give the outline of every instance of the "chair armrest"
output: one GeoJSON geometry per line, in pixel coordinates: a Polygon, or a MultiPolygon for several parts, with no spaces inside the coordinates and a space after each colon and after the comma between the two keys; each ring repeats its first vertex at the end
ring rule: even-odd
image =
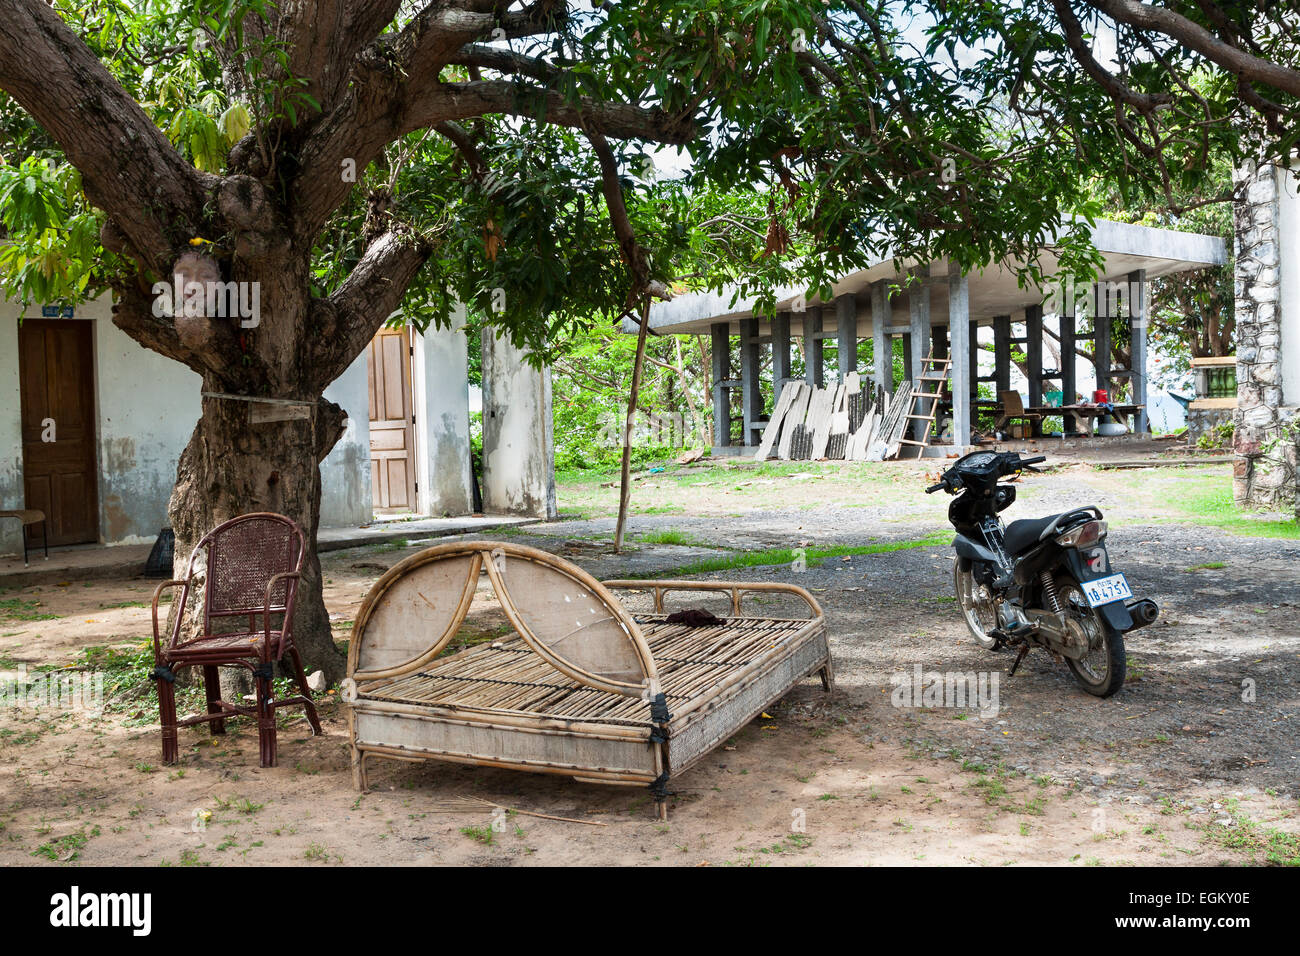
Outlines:
{"type": "MultiPolygon", "coordinates": [[[[275,575],[268,581],[265,591],[264,616],[264,639],[263,662],[270,660],[269,652],[270,632],[271,594],[280,581],[289,579],[300,580],[300,572],[283,572],[275,575]]],[[[276,660],[282,654],[285,636],[290,627],[289,617],[293,609],[293,601],[286,600],[285,620],[282,624],[281,633],[281,639],[277,648],[276,660]]]]}
{"type": "Polygon", "coordinates": [[[161,645],[158,622],[158,609],[160,598],[164,590],[173,587],[182,587],[184,590],[181,603],[178,610],[175,628],[169,638],[168,647],[173,645],[180,630],[189,588],[189,580],[169,580],[158,585],[153,595],[152,602],[153,637],[156,660],[160,658],[161,645]]]}

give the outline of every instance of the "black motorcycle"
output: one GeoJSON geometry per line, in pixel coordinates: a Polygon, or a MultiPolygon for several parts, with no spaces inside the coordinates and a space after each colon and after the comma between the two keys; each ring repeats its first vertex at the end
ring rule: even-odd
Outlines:
{"type": "Polygon", "coordinates": [[[1012,676],[1031,647],[1042,647],[1062,656],[1081,686],[1091,694],[1106,698],[1121,688],[1127,670],[1123,635],[1155,621],[1160,611],[1151,599],[1135,600],[1123,574],[1112,569],[1105,544],[1107,525],[1099,508],[1090,505],[1043,518],[1018,520],[1004,527],[998,515],[1016,500],[1016,487],[1000,479],[1016,477],[1029,466],[1044,461],[1045,457],[1023,458],[1017,453],[972,452],[953,463],[926,493],[942,490],[958,496],[949,505],[949,519],[958,533],[953,543],[956,551],[955,591],[969,629],[979,644],[988,649],[1018,648],[1012,676]]]}

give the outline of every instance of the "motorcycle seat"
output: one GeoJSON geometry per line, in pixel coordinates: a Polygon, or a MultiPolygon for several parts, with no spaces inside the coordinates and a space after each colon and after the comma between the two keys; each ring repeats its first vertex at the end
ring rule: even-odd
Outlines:
{"type": "Polygon", "coordinates": [[[1004,544],[1009,554],[1018,555],[1028,551],[1041,541],[1053,535],[1057,528],[1066,524],[1066,519],[1076,515],[1094,516],[1086,509],[1074,509],[1058,514],[1036,519],[1022,519],[1011,522],[1006,529],[1004,537],[1004,544]]]}

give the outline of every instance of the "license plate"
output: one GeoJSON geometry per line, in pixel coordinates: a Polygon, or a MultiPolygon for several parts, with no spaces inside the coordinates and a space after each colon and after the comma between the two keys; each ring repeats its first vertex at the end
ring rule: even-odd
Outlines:
{"type": "Polygon", "coordinates": [[[1128,599],[1133,596],[1124,575],[1120,573],[1111,575],[1104,578],[1083,582],[1082,586],[1090,606],[1094,608],[1117,601],[1128,599]]]}

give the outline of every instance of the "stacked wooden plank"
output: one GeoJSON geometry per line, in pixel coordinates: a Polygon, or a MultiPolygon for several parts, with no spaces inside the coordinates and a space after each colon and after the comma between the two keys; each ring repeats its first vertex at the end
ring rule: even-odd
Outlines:
{"type": "Polygon", "coordinates": [[[839,384],[821,388],[797,381],[787,382],[781,391],[755,457],[760,461],[773,457],[786,460],[881,460],[891,447],[895,451],[906,421],[902,418],[911,390],[911,385],[905,382],[894,401],[878,387],[865,382],[853,371],[839,384]]]}

